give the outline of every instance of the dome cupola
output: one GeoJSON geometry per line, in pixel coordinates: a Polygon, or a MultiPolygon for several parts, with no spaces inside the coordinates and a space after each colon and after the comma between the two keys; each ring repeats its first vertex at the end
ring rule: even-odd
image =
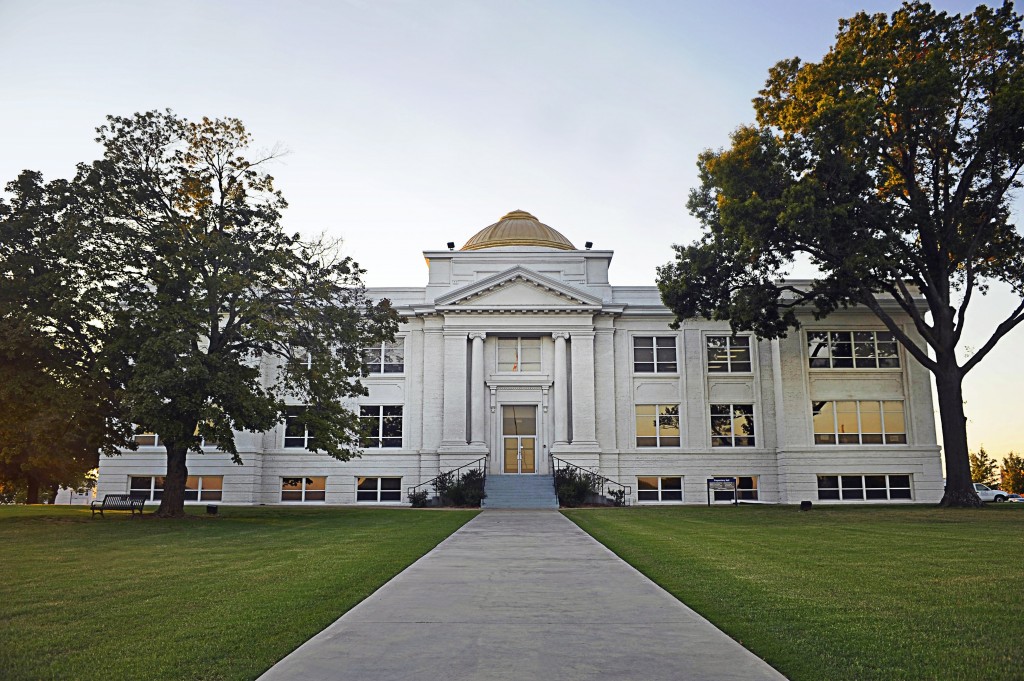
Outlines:
{"type": "Polygon", "coordinates": [[[497,222],[485,228],[469,239],[460,250],[469,251],[494,248],[522,246],[546,248],[560,250],[577,250],[569,240],[556,230],[538,221],[536,217],[525,211],[515,210],[505,215],[497,222]]]}

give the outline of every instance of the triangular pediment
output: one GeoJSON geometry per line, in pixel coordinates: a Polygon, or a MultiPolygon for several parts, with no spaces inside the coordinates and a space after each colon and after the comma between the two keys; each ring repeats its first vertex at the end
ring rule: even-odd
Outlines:
{"type": "Polygon", "coordinates": [[[435,304],[440,307],[456,307],[466,309],[511,309],[593,308],[602,306],[600,299],[564,283],[532,271],[520,265],[458,289],[436,299],[435,304]]]}

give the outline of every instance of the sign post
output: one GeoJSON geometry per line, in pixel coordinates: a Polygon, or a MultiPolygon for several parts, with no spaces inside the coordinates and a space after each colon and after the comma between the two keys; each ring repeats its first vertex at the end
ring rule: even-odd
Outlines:
{"type": "Polygon", "coordinates": [[[738,505],[738,497],[736,489],[736,479],[732,477],[715,477],[707,479],[707,493],[708,505],[710,506],[712,502],[712,492],[727,491],[732,492],[734,505],[738,505]]]}

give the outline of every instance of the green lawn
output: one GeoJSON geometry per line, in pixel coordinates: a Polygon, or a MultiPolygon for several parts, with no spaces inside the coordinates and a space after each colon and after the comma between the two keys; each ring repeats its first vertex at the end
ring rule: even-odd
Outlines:
{"type": "Polygon", "coordinates": [[[474,511],[324,508],[316,509],[220,507],[221,516],[168,521],[110,513],[106,519],[90,519],[88,509],[0,506],[0,679],[252,679],[402,570],[474,516],[474,511]]]}
{"type": "Polygon", "coordinates": [[[780,506],[681,507],[571,510],[564,514],[631,564],[793,680],[884,679],[1024,679],[1024,504],[991,504],[982,510],[948,510],[929,507],[816,507],[810,512],[780,506]]]}

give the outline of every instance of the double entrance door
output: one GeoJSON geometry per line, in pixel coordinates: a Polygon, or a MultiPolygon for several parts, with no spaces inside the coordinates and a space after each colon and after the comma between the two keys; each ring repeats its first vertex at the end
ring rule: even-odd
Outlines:
{"type": "Polygon", "coordinates": [[[509,474],[529,474],[536,473],[537,409],[536,405],[502,405],[502,416],[503,472],[509,474]]]}

